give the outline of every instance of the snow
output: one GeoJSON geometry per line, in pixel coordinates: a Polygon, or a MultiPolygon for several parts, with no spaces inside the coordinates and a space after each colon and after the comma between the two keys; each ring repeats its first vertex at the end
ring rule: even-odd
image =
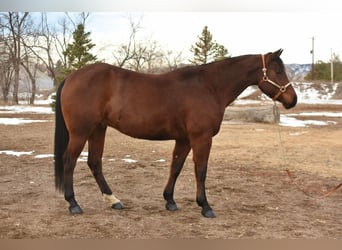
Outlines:
{"type": "Polygon", "coordinates": [[[0,106],[0,113],[5,114],[15,114],[26,113],[33,114],[31,113],[40,114],[51,114],[55,113],[53,112],[51,107],[38,106],[22,105],[15,105],[13,106],[0,106]]]}
{"type": "Polygon", "coordinates": [[[333,117],[342,118],[342,112],[301,112],[303,113],[293,114],[287,114],[287,116],[316,116],[333,117]]]}
{"type": "Polygon", "coordinates": [[[81,153],[78,159],[76,160],[79,162],[87,162],[88,158],[88,152],[81,152],[81,153]]]}
{"type": "Polygon", "coordinates": [[[134,160],[129,158],[124,158],[121,160],[127,163],[136,163],[137,161],[138,160],[134,160]]]}
{"type": "Polygon", "coordinates": [[[323,126],[336,124],[336,122],[332,121],[327,121],[309,120],[299,120],[290,116],[284,115],[280,115],[280,123],[278,123],[282,126],[299,127],[305,127],[308,125],[323,126]]]}
{"type": "Polygon", "coordinates": [[[54,156],[54,154],[38,154],[40,155],[36,155],[34,158],[42,159],[45,158],[53,158],[54,156]]]}
{"type": "Polygon", "coordinates": [[[54,100],[52,99],[52,95],[56,94],[54,93],[53,93],[49,95],[48,98],[44,100],[45,99],[36,99],[35,101],[35,105],[50,105],[54,100]]]}
{"type": "Polygon", "coordinates": [[[338,83],[320,83],[320,84],[308,82],[303,83],[297,82],[296,81],[293,85],[297,94],[298,98],[298,103],[324,104],[332,104],[331,102],[335,103],[342,104],[342,100],[333,100],[332,98],[334,95],[338,87],[338,83]]]}
{"type": "Polygon", "coordinates": [[[12,155],[13,156],[19,157],[23,155],[31,155],[35,152],[34,151],[30,151],[26,152],[22,151],[4,150],[2,150],[1,152],[0,150],[0,154],[12,155]]]}
{"type": "MultiPolygon", "coordinates": [[[[2,150],[1,149],[0,154],[5,154],[11,156],[17,157],[26,156],[30,156],[36,159],[44,159],[49,158],[53,159],[54,158],[54,154],[34,154],[35,151],[34,150],[30,151],[24,151],[6,150],[2,150]]],[[[130,156],[131,155],[126,155],[124,159],[123,157],[121,160],[122,161],[129,164],[138,162],[138,160],[131,159],[130,156]]],[[[88,152],[82,152],[80,156],[77,161],[80,162],[86,162],[88,157],[88,152]]],[[[164,159],[160,159],[158,160],[153,161],[156,162],[163,163],[167,161],[164,159]]],[[[117,160],[112,158],[107,158],[108,162],[113,162],[117,160]]]]}
{"type": "Polygon", "coordinates": [[[9,125],[18,125],[31,123],[40,122],[46,122],[49,120],[35,120],[20,118],[0,118],[0,124],[9,125]]]}

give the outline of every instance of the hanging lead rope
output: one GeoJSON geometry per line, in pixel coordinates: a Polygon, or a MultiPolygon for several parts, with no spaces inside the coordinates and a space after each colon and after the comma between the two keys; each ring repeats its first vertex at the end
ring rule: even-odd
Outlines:
{"type": "MultiPolygon", "coordinates": [[[[307,196],[311,198],[324,198],[329,196],[334,193],[342,186],[342,182],[330,190],[329,190],[321,195],[316,197],[312,195],[303,189],[295,180],[295,178],[292,173],[288,168],[285,168],[284,172],[285,171],[290,179],[293,185],[295,185],[296,188],[302,192],[307,196]]],[[[282,166],[287,165],[287,161],[285,153],[283,146],[283,141],[281,135],[280,123],[279,125],[278,123],[278,129],[279,145],[281,157],[282,166]]],[[[276,102],[273,100],[275,106],[276,106],[276,102]]]]}

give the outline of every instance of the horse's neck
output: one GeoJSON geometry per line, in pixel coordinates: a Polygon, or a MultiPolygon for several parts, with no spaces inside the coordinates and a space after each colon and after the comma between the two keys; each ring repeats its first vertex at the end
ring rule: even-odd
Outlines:
{"type": "Polygon", "coordinates": [[[225,60],[221,62],[219,73],[217,75],[216,79],[213,83],[216,87],[217,91],[220,101],[223,105],[227,106],[231,103],[248,87],[252,85],[256,85],[258,82],[258,77],[261,71],[262,66],[261,61],[257,56],[252,55],[250,56],[241,56],[241,57],[225,59],[225,60]]]}

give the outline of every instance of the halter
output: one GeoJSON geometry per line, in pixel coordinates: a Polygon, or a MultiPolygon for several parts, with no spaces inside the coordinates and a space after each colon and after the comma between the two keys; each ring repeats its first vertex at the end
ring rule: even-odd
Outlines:
{"type": "Polygon", "coordinates": [[[268,78],[267,74],[267,70],[265,62],[265,55],[263,54],[261,55],[262,59],[262,62],[263,66],[262,70],[263,72],[263,76],[262,81],[267,82],[278,88],[279,88],[279,92],[271,99],[274,101],[282,94],[286,92],[288,86],[289,87],[291,84],[291,82],[290,82],[283,86],[281,86],[276,83],[268,78]]]}

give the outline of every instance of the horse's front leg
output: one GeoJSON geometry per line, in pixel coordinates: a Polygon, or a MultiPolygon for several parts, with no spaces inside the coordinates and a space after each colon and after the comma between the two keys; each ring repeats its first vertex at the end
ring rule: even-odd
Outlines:
{"type": "Polygon", "coordinates": [[[166,209],[170,211],[175,211],[178,209],[176,204],[174,200],[174,189],[177,178],[179,175],[182,169],[187,156],[188,155],[191,148],[189,143],[187,140],[183,141],[178,140],[175,145],[174,152],[173,150],[173,155],[168,182],[164,190],[163,196],[166,201],[166,209]]]}
{"type": "Polygon", "coordinates": [[[191,142],[191,144],[193,151],[193,159],[195,166],[195,171],[197,187],[196,200],[199,206],[202,207],[202,212],[201,212],[204,217],[210,218],[214,218],[215,215],[207,200],[205,188],[205,183],[207,170],[208,160],[212,143],[212,138],[208,136],[209,137],[205,137],[197,138],[191,142]]]}

